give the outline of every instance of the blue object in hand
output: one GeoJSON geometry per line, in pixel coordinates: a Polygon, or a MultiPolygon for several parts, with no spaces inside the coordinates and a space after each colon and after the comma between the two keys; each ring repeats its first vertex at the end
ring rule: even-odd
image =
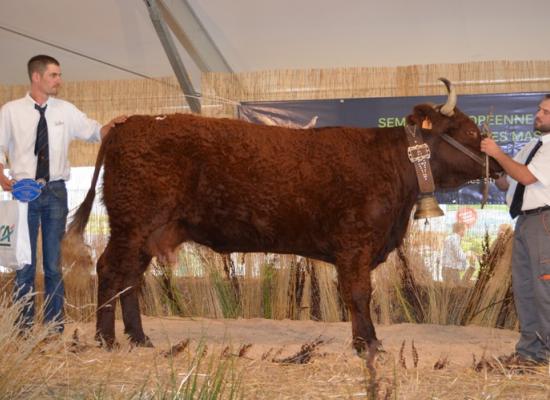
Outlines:
{"type": "Polygon", "coordinates": [[[24,202],[29,202],[39,197],[42,189],[43,185],[32,179],[23,179],[18,181],[12,185],[12,193],[13,197],[19,201],[24,202]]]}

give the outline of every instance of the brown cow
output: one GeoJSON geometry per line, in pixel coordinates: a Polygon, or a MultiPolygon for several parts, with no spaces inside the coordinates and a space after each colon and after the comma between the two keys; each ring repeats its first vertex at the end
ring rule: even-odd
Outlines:
{"type": "MultiPolygon", "coordinates": [[[[97,336],[110,345],[114,342],[115,298],[120,297],[125,331],[137,345],[151,345],[142,328],[137,292],[140,279],[153,257],[172,250],[184,241],[193,241],[207,246],[218,252],[265,252],[297,254],[335,264],[342,293],[351,312],[354,348],[361,354],[368,348],[375,349],[378,343],[369,310],[371,295],[370,272],[386,259],[389,253],[401,244],[419,191],[415,170],[407,156],[407,141],[404,128],[363,128],[330,127],[299,130],[273,126],[260,126],[237,120],[207,118],[194,115],[177,114],[165,117],[134,116],[112,130],[101,146],[90,191],[75,216],[68,233],[81,236],[89,216],[100,166],[104,160],[103,198],[109,217],[111,233],[107,247],[97,262],[98,288],[97,336]]],[[[431,149],[431,165],[436,188],[454,188],[481,176],[482,166],[440,138],[445,133],[479,156],[480,131],[471,119],[455,107],[456,96],[446,81],[449,97],[443,107],[426,104],[416,106],[405,121],[420,128],[423,122],[431,121],[432,129],[422,129],[422,137],[431,149]]],[[[493,174],[501,169],[492,159],[491,170],[493,174]]]]}

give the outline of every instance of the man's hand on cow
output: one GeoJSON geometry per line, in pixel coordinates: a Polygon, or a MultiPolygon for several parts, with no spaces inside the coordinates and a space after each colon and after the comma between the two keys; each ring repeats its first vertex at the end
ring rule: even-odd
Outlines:
{"type": "Polygon", "coordinates": [[[498,160],[498,156],[502,154],[503,152],[499,145],[491,138],[486,138],[481,141],[480,149],[483,152],[492,157],[498,160]]]}
{"type": "Polygon", "coordinates": [[[128,119],[128,115],[121,115],[116,117],[111,120],[101,128],[100,132],[102,138],[109,132],[111,128],[118,124],[124,123],[128,119]]]}

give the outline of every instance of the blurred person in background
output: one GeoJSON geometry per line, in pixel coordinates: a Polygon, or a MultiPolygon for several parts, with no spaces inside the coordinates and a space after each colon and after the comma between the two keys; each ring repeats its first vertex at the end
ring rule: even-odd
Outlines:
{"type": "Polygon", "coordinates": [[[441,258],[442,276],[443,281],[456,284],[460,282],[462,273],[468,269],[470,254],[463,251],[461,244],[466,231],[466,225],[463,223],[457,222],[452,225],[452,233],[445,240],[443,245],[441,258]]]}

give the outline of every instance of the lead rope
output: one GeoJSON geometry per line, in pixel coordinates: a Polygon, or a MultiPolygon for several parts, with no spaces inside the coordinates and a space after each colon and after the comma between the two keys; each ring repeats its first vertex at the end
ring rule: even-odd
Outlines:
{"type": "MultiPolygon", "coordinates": [[[[489,184],[489,158],[486,153],[483,158],[474,153],[463,145],[448,135],[442,133],[441,138],[454,147],[462,152],[469,157],[482,166],[482,175],[484,175],[483,180],[482,195],[481,208],[483,208],[486,203],[488,198],[489,184]]],[[[487,135],[487,137],[492,137],[492,134],[488,126],[483,126],[481,136],[487,135]]]]}
{"type": "MultiPolygon", "coordinates": [[[[489,189],[490,185],[489,155],[485,153],[485,159],[484,172],[482,194],[481,209],[483,209],[488,200],[489,189]]],[[[492,132],[489,127],[486,121],[483,121],[481,133],[482,138],[492,138],[492,132]]]]}

